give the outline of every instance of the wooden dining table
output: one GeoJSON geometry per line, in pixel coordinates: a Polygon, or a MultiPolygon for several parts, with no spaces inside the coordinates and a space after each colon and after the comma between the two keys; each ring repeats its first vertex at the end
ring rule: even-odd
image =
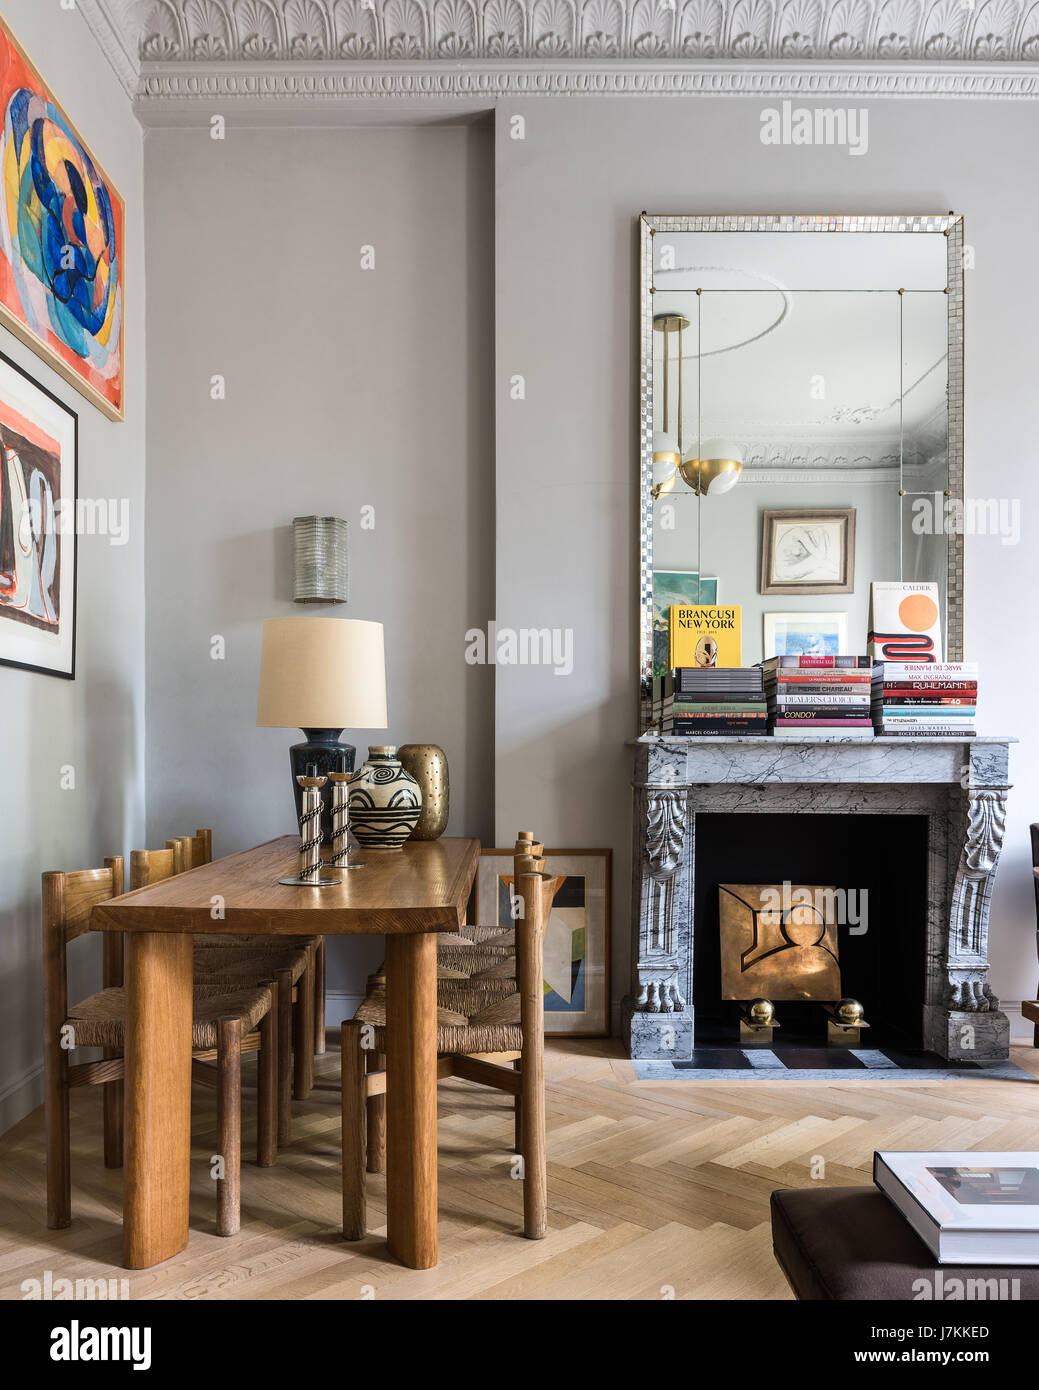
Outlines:
{"type": "Polygon", "coordinates": [[[345,872],[340,886],[320,888],[280,885],[278,880],[297,872],[299,838],[285,836],[104,902],[92,911],[90,929],[125,933],[127,1009],[125,1064],[123,1264],[132,1270],[153,1266],[183,1251],[189,1238],[189,1187],[193,933],[373,935],[386,936],[387,1052],[387,1234],[391,1254],[410,1268],[428,1268],[437,1263],[436,1018],[436,933],[457,931],[463,922],[481,851],[478,839],[458,838],[408,842],[398,851],[363,850],[365,867],[345,872]]]}

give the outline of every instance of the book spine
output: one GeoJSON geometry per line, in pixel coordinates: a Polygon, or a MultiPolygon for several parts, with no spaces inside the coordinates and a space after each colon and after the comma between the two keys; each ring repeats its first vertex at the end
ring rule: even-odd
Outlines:
{"type": "Polygon", "coordinates": [[[930,663],[910,662],[904,663],[878,662],[874,669],[881,674],[885,680],[945,678],[953,676],[968,677],[976,677],[978,673],[978,663],[930,663]]]}
{"type": "Polygon", "coordinates": [[[827,684],[834,683],[862,685],[869,688],[872,679],[868,671],[845,670],[837,671],[816,670],[812,671],[789,671],[785,669],[776,675],[780,683],[806,683],[827,684]]]}
{"type": "Polygon", "coordinates": [[[759,686],[744,686],[727,688],[696,686],[675,691],[666,698],[672,698],[677,701],[718,701],[731,702],[759,700],[763,698],[764,688],[759,686]]]}
{"type": "Polygon", "coordinates": [[[673,719],[674,725],[685,724],[738,725],[752,727],[763,725],[767,722],[768,715],[763,712],[759,714],[728,717],[717,714],[685,715],[676,715],[673,719]]]}
{"type": "Polygon", "coordinates": [[[842,668],[869,669],[873,663],[872,658],[868,656],[847,655],[819,656],[800,654],[779,656],[776,660],[781,668],[810,669],[838,669],[842,668]]]}
{"type": "Polygon", "coordinates": [[[716,737],[746,734],[755,736],[768,737],[767,728],[744,730],[723,726],[718,728],[709,727],[690,729],[676,729],[672,732],[677,736],[686,737],[716,737]]]}
{"type": "Polygon", "coordinates": [[[777,693],[779,697],[799,695],[849,695],[859,698],[869,698],[869,687],[866,682],[850,683],[789,683],[781,681],[775,685],[768,687],[768,691],[777,693]]]}
{"type": "Polygon", "coordinates": [[[815,727],[833,728],[850,727],[872,727],[872,722],[869,718],[857,717],[842,719],[823,717],[817,717],[813,715],[806,718],[800,716],[796,717],[786,716],[777,717],[775,721],[776,727],[788,728],[795,727],[803,723],[809,723],[815,727]]]}
{"type": "Polygon", "coordinates": [[[790,720],[794,719],[801,720],[839,719],[843,722],[854,719],[867,719],[871,717],[871,710],[866,706],[844,708],[831,706],[785,706],[779,705],[772,712],[775,717],[790,720]]]}
{"type": "Polygon", "coordinates": [[[910,714],[904,706],[894,706],[885,704],[881,709],[885,719],[934,718],[954,720],[965,719],[972,719],[976,717],[976,708],[971,706],[961,706],[954,708],[939,706],[916,706],[910,714]]]}
{"type": "Polygon", "coordinates": [[[772,736],[779,740],[821,741],[827,739],[844,739],[856,741],[869,741],[876,737],[872,728],[849,728],[845,725],[840,729],[800,725],[795,727],[775,727],[772,736]]]}
{"type": "Polygon", "coordinates": [[[841,707],[868,705],[870,701],[868,694],[842,694],[797,692],[797,693],[779,691],[776,701],[781,704],[800,705],[829,705],[841,707]]]}
{"type": "Polygon", "coordinates": [[[883,703],[909,708],[926,705],[948,707],[976,706],[976,696],[973,692],[961,695],[951,695],[941,692],[908,696],[885,689],[882,694],[883,703]]]}
{"type": "Polygon", "coordinates": [[[909,738],[913,737],[930,738],[964,739],[977,737],[974,728],[961,730],[950,730],[930,728],[926,729],[894,729],[884,725],[874,724],[874,730],[877,737],[896,737],[909,738]]]}
{"type": "Polygon", "coordinates": [[[944,698],[958,696],[974,699],[977,694],[977,686],[957,683],[901,683],[897,684],[885,682],[876,686],[887,695],[900,697],[937,695],[944,698]]]}
{"type": "Polygon", "coordinates": [[[683,715],[714,714],[765,714],[767,703],[763,700],[755,702],[674,702],[672,709],[675,716],[683,715]]]}

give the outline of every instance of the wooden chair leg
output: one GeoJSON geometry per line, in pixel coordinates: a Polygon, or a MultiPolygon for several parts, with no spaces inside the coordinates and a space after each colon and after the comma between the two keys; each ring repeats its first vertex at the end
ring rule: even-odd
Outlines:
{"type": "MultiPolygon", "coordinates": [[[[386,1120],[385,1093],[368,1097],[366,1102],[367,1152],[367,1171],[372,1173],[385,1171],[386,1163],[386,1120]]],[[[374,1071],[384,1071],[386,1067],[386,1054],[369,1051],[365,1054],[369,1064],[368,1069],[374,1071]]]]}
{"type": "MultiPolygon", "coordinates": [[[[102,1088],[103,1098],[104,1163],[107,1168],[121,1168],[123,1159],[123,1131],[124,1083],[119,1080],[106,1083],[102,1088]]],[[[103,950],[103,988],[117,987],[123,984],[124,966],[123,935],[118,933],[104,933],[103,950]]],[[[105,1049],[102,1055],[107,1059],[121,1056],[119,1050],[105,1049]]]]}
{"type": "Polygon", "coordinates": [[[366,1119],[366,1086],[364,1053],[361,1047],[361,1024],[345,1020],[341,1026],[342,1152],[343,1231],[345,1240],[360,1240],[366,1235],[366,1185],[365,1181],[366,1119]]]}
{"type": "Polygon", "coordinates": [[[314,1055],[319,1056],[326,1054],[326,1024],[325,1001],[326,977],[326,938],[322,936],[319,940],[316,950],[315,959],[314,1000],[314,1055]]]}
{"type": "Polygon", "coordinates": [[[271,991],[272,1001],[271,1008],[259,1023],[260,1045],[258,1061],[257,1137],[257,1162],[260,1167],[272,1166],[276,1163],[278,1142],[278,986],[274,980],[266,980],[261,983],[271,991]]]}
{"type": "Polygon", "coordinates": [[[44,1050],[47,1213],[47,1226],[51,1229],[62,1229],[71,1225],[70,1128],[69,1091],[67,1080],[67,1056],[57,1039],[53,1040],[47,1037],[44,1050]]]}
{"type": "MultiPolygon", "coordinates": [[[[514,1153],[520,1156],[523,1152],[522,1119],[522,1097],[518,1091],[514,1099],[514,1153]]],[[[517,1072],[521,1070],[520,1060],[515,1060],[513,1064],[513,1070],[517,1072]]]]}
{"type": "Polygon", "coordinates": [[[241,1019],[234,1017],[221,1017],[218,1021],[218,1071],[217,1104],[219,1154],[223,1162],[223,1177],[217,1179],[217,1234],[223,1236],[235,1235],[240,1227],[241,1111],[241,1019]]]}
{"type": "MultiPolygon", "coordinates": [[[[104,1163],[106,1168],[114,1169],[122,1167],[123,1157],[123,1130],[124,1084],[121,1080],[106,1082],[102,1088],[104,1144],[104,1163]]],[[[117,1050],[105,1049],[103,1054],[106,1059],[121,1056],[117,1050]]]]}
{"type": "Polygon", "coordinates": [[[315,973],[313,952],[310,951],[307,969],[299,979],[296,1000],[296,1016],[294,1022],[294,1045],[293,1064],[294,1068],[293,1095],[296,1100],[305,1100],[313,1089],[314,1073],[314,981],[315,973]]]}
{"type": "Polygon", "coordinates": [[[291,972],[287,969],[275,971],[278,1005],[277,1024],[278,1110],[278,1143],[280,1148],[288,1143],[290,1134],[292,1089],[292,1022],[293,1016],[291,972]]]}
{"type": "Polygon", "coordinates": [[[522,1130],[522,1153],[524,1161],[524,1235],[532,1239],[544,1238],[547,1228],[547,1169],[545,1108],[542,1076],[528,1075],[525,1066],[521,1071],[522,1130]]]}

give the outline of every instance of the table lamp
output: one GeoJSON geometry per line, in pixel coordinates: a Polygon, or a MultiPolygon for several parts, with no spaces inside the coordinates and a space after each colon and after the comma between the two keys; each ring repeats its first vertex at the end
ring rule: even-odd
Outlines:
{"type": "MultiPolygon", "coordinates": [[[[289,748],[297,822],[302,809],[302,789],[296,779],[316,767],[316,775],[353,770],[355,748],[339,739],[344,729],[386,729],[387,723],[383,624],[363,620],[292,616],[264,621],[256,726],[300,728],[306,740],[289,748]]],[[[322,832],[325,843],[331,841],[331,809],[330,784],[323,788],[322,832]]]]}

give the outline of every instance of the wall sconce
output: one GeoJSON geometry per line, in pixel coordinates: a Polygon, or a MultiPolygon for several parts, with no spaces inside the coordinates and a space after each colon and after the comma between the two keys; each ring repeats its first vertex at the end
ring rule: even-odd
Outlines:
{"type": "Polygon", "coordinates": [[[294,601],[298,603],[346,603],[348,598],[348,523],[341,518],[329,516],[309,516],[293,518],[294,546],[294,601]]]}

